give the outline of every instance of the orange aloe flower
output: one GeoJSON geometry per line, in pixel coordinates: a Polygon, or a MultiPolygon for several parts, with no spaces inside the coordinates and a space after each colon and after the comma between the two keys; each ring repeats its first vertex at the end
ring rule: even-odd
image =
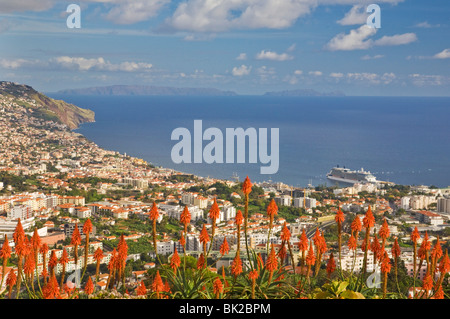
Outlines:
{"type": "Polygon", "coordinates": [[[94,253],[94,255],[93,257],[96,262],[96,281],[98,281],[99,272],[100,264],[104,257],[105,257],[101,248],[99,246],[94,253]]]}
{"type": "Polygon", "coordinates": [[[152,221],[152,231],[153,243],[156,255],[157,253],[158,255],[157,247],[156,228],[156,222],[159,217],[159,214],[157,206],[155,200],[152,205],[152,207],[149,216],[152,221]]]}
{"type": "Polygon", "coordinates": [[[77,265],[78,261],[78,245],[82,244],[81,243],[81,236],[78,228],[78,224],[76,222],[75,228],[72,234],[71,240],[71,244],[74,245],[74,249],[75,265],[77,265]]]}
{"type": "Polygon", "coordinates": [[[59,297],[60,296],[59,291],[59,287],[56,279],[55,274],[53,274],[46,285],[44,286],[42,290],[44,299],[54,299],[59,297]]]}
{"type": "Polygon", "coordinates": [[[212,221],[212,237],[214,237],[216,226],[216,222],[217,220],[220,216],[220,209],[216,201],[216,199],[215,197],[212,205],[209,211],[209,217],[212,221]]]}
{"type": "Polygon", "coordinates": [[[357,242],[356,239],[353,234],[352,234],[347,243],[349,249],[352,250],[356,250],[357,246],[357,242]]]}
{"type": "Polygon", "coordinates": [[[157,293],[157,297],[159,300],[159,293],[163,291],[164,291],[164,286],[163,282],[159,273],[159,270],[157,270],[157,272],[153,281],[152,286],[152,290],[157,293]]]}
{"type": "Polygon", "coordinates": [[[323,232],[322,232],[320,237],[319,246],[318,245],[320,254],[323,254],[328,250],[325,238],[323,232]]]}
{"type": "Polygon", "coordinates": [[[254,271],[250,271],[248,275],[250,280],[256,280],[258,278],[259,274],[257,270],[252,270],[254,271]]]}
{"type": "Polygon", "coordinates": [[[436,265],[438,260],[442,257],[443,253],[441,245],[439,240],[439,236],[438,235],[437,240],[431,251],[431,255],[430,253],[431,259],[431,273],[434,273],[436,269],[436,265]]]}
{"type": "Polygon", "coordinates": [[[364,218],[363,219],[363,226],[366,228],[370,228],[374,226],[375,224],[375,219],[372,212],[371,208],[370,204],[364,218]]]}
{"type": "Polygon", "coordinates": [[[287,252],[286,247],[284,241],[281,245],[280,250],[279,248],[278,254],[277,254],[280,259],[280,260],[282,264],[285,259],[287,255],[287,252]]]}
{"type": "Polygon", "coordinates": [[[181,264],[181,260],[180,258],[177,250],[175,246],[175,250],[170,260],[170,266],[173,270],[175,275],[176,275],[177,269],[180,265],[181,264]]]}
{"type": "Polygon", "coordinates": [[[205,258],[203,253],[201,253],[197,261],[197,270],[201,270],[202,269],[205,267],[205,258]]]}
{"type": "Polygon", "coordinates": [[[270,284],[273,274],[273,273],[278,267],[278,261],[276,257],[275,249],[273,243],[271,246],[271,250],[270,254],[267,259],[265,267],[269,272],[269,276],[268,283],[270,284]]]}
{"type": "Polygon", "coordinates": [[[362,226],[360,218],[357,215],[352,222],[351,225],[351,230],[355,233],[355,237],[356,237],[358,233],[362,230],[362,226]]]}
{"type": "Polygon", "coordinates": [[[36,255],[41,245],[41,239],[37,231],[37,228],[35,228],[33,235],[31,239],[31,244],[34,251],[36,255]]]}
{"type": "Polygon", "coordinates": [[[314,245],[317,247],[319,247],[321,243],[321,234],[318,227],[317,227],[314,235],[312,239],[313,239],[314,245]]]}
{"type": "Polygon", "coordinates": [[[82,229],[83,233],[85,236],[85,251],[84,266],[86,269],[88,261],[89,243],[89,236],[90,234],[93,230],[93,226],[91,220],[88,218],[85,222],[82,229]]]}
{"type": "Polygon", "coordinates": [[[252,184],[248,176],[247,176],[242,185],[242,190],[245,195],[247,195],[251,192],[252,184]]]}
{"type": "Polygon", "coordinates": [[[283,241],[288,242],[290,240],[291,234],[287,226],[286,222],[284,222],[284,225],[281,231],[280,239],[283,241]]]}
{"type": "Polygon", "coordinates": [[[206,250],[207,244],[210,240],[210,239],[209,235],[205,226],[205,224],[203,224],[203,227],[200,233],[199,239],[201,244],[203,244],[203,248],[205,256],[206,256],[206,250]]]}
{"type": "Polygon", "coordinates": [[[242,267],[242,262],[240,258],[239,253],[237,253],[231,265],[231,273],[236,277],[240,274],[241,274],[243,270],[242,267]]]}
{"type": "Polygon", "coordinates": [[[275,271],[278,267],[278,261],[276,257],[275,248],[274,250],[274,246],[272,243],[270,254],[266,262],[266,264],[265,266],[268,271],[271,272],[275,271]]]}
{"type": "Polygon", "coordinates": [[[344,222],[345,218],[345,216],[343,212],[339,206],[336,214],[335,219],[335,221],[339,224],[337,225],[341,225],[344,222]]]}
{"type": "Polygon", "coordinates": [[[169,295],[171,292],[170,286],[167,280],[167,278],[164,284],[164,290],[162,290],[168,294],[163,298],[168,299],[169,299],[169,295]]]}
{"type": "Polygon", "coordinates": [[[311,266],[315,264],[316,259],[313,248],[312,247],[312,243],[310,243],[310,245],[306,258],[306,264],[309,266],[311,266]]]}
{"type": "Polygon", "coordinates": [[[241,211],[242,210],[238,210],[235,217],[235,222],[237,226],[238,226],[242,225],[243,219],[243,215],[241,211]]]}
{"type": "Polygon", "coordinates": [[[373,252],[374,258],[374,263],[375,265],[375,260],[381,260],[379,259],[383,256],[380,256],[380,252],[382,251],[382,247],[380,245],[377,235],[375,234],[372,242],[369,249],[373,252]]]}
{"type": "Polygon", "coordinates": [[[88,276],[88,279],[86,284],[84,288],[84,292],[88,295],[92,294],[94,291],[94,285],[92,281],[91,276],[88,276]]]}
{"type": "Polygon", "coordinates": [[[424,295],[428,296],[429,291],[433,288],[433,280],[431,274],[428,272],[427,272],[423,280],[422,286],[422,290],[423,290],[422,296],[424,295]]]}
{"type": "Polygon", "coordinates": [[[237,249],[235,250],[239,251],[240,249],[240,237],[241,227],[244,218],[242,213],[241,210],[238,210],[235,217],[235,222],[237,229],[237,249]]]}
{"type": "Polygon", "coordinates": [[[441,260],[439,266],[439,272],[441,273],[441,277],[449,272],[450,272],[450,259],[448,255],[448,251],[446,249],[446,252],[444,256],[441,260]]]}
{"type": "Polygon", "coordinates": [[[426,230],[422,244],[425,251],[429,251],[431,248],[431,242],[429,241],[429,237],[427,233],[427,232],[426,230]]]}
{"type": "Polygon", "coordinates": [[[333,272],[334,272],[336,268],[336,264],[334,258],[333,253],[331,253],[328,261],[326,269],[329,278],[333,272]]]}
{"type": "Polygon", "coordinates": [[[391,269],[391,265],[390,260],[386,251],[384,251],[384,253],[382,257],[381,267],[380,268],[382,273],[389,273],[391,269]]]}
{"type": "Polygon", "coordinates": [[[179,240],[180,245],[184,247],[186,243],[183,233],[181,233],[181,236],[179,240]]]}
{"type": "Polygon", "coordinates": [[[17,280],[17,275],[16,275],[14,270],[12,268],[9,272],[6,280],[6,284],[9,288],[9,298],[11,298],[12,289],[15,284],[16,284],[17,280]]]}
{"type": "Polygon", "coordinates": [[[35,269],[35,263],[34,254],[29,254],[25,257],[24,272],[27,276],[31,276],[33,273],[35,269]]]}
{"type": "Polygon", "coordinates": [[[213,283],[213,292],[215,295],[216,299],[219,299],[220,293],[224,292],[223,291],[223,285],[219,277],[216,277],[216,278],[213,283]]]}
{"type": "Polygon", "coordinates": [[[306,252],[308,249],[308,239],[304,227],[299,241],[297,244],[299,248],[299,252],[300,250],[302,254],[301,259],[301,266],[303,266],[305,262],[305,256],[306,252]]]}
{"type": "Polygon", "coordinates": [[[220,209],[217,203],[216,198],[214,198],[213,203],[209,211],[209,218],[214,221],[220,217],[220,209]]]}
{"type": "Polygon", "coordinates": [[[11,257],[11,253],[12,251],[9,245],[9,242],[6,234],[5,233],[4,241],[2,247],[2,248],[0,251],[0,259],[1,257],[3,261],[2,266],[2,279],[0,285],[1,288],[3,285],[4,278],[6,277],[6,272],[7,262],[10,257],[11,257]]]}
{"type": "Polygon", "coordinates": [[[308,249],[308,239],[304,228],[302,231],[302,233],[300,239],[299,243],[298,241],[299,250],[302,251],[307,251],[308,249]]]}
{"type": "Polygon", "coordinates": [[[64,281],[66,265],[69,261],[68,254],[64,246],[63,250],[62,255],[59,260],[58,263],[62,265],[63,268],[61,278],[60,285],[62,288],[64,281]]]}
{"type": "Polygon", "coordinates": [[[180,221],[183,225],[187,226],[190,222],[191,218],[191,215],[187,206],[188,205],[186,205],[183,210],[183,211],[180,216],[180,221]]]}
{"type": "Polygon", "coordinates": [[[219,251],[222,256],[226,254],[228,254],[228,253],[230,249],[228,242],[227,241],[225,236],[224,239],[220,247],[220,250],[219,251]]]}
{"type": "Polygon", "coordinates": [[[420,238],[420,234],[418,230],[417,225],[414,230],[411,234],[411,241],[414,241],[412,242],[417,243],[418,239],[420,238]]]}
{"type": "Polygon", "coordinates": [[[440,284],[434,295],[434,299],[444,299],[444,293],[442,288],[442,284],[441,286],[440,284]]]}
{"type": "Polygon", "coordinates": [[[152,207],[150,211],[150,212],[149,216],[151,220],[155,220],[159,218],[159,214],[156,202],[153,202],[152,207]]]}
{"type": "Polygon", "coordinates": [[[273,221],[274,216],[277,215],[278,209],[278,207],[274,199],[272,199],[269,204],[267,208],[267,214],[271,221],[273,221]]]}
{"type": "Polygon", "coordinates": [[[139,285],[138,286],[136,290],[136,294],[139,296],[145,296],[147,293],[147,289],[144,282],[141,280],[139,285]]]}
{"type": "Polygon", "coordinates": [[[54,250],[52,250],[48,264],[48,266],[50,270],[50,276],[53,276],[54,272],[54,268],[56,267],[58,263],[58,259],[57,258],[54,250]]]}
{"type": "Polygon", "coordinates": [[[381,258],[381,272],[382,272],[384,276],[383,285],[383,298],[386,298],[387,289],[387,285],[388,273],[389,273],[391,269],[391,265],[390,260],[386,251],[384,251],[384,253],[382,257],[381,258]]]}
{"type": "Polygon", "coordinates": [[[211,240],[210,239],[209,235],[205,226],[205,224],[203,224],[203,227],[200,233],[200,237],[199,238],[201,243],[207,243],[211,240]]]}
{"type": "Polygon", "coordinates": [[[394,243],[391,249],[392,256],[395,258],[396,258],[400,257],[401,251],[400,246],[399,246],[397,238],[395,238],[394,243]]]}
{"type": "Polygon", "coordinates": [[[17,296],[19,295],[22,278],[21,273],[22,275],[22,260],[25,255],[26,257],[27,251],[27,245],[25,241],[26,238],[25,233],[22,226],[20,218],[19,217],[15,230],[13,234],[13,238],[15,243],[15,254],[17,255],[18,259],[17,263],[18,265],[18,271],[17,282],[16,286],[17,296]]]}
{"type": "Polygon", "coordinates": [[[379,230],[378,234],[382,241],[382,245],[381,243],[383,250],[385,247],[385,245],[386,241],[390,234],[390,230],[386,219],[384,219],[384,221],[382,225],[379,230]]]}

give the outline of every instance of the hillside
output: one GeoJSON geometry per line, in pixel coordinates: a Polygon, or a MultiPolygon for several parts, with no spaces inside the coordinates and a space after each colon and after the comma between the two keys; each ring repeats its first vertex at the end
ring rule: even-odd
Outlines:
{"type": "Polygon", "coordinates": [[[96,114],[90,110],[81,108],[63,101],[50,98],[29,86],[6,81],[0,81],[0,95],[6,98],[10,98],[19,105],[28,108],[34,117],[42,118],[65,124],[71,129],[75,129],[81,124],[87,122],[93,122],[96,114]]]}

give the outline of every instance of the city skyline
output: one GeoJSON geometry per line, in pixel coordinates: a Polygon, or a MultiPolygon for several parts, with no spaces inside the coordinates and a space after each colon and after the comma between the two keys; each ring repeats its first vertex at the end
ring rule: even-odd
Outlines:
{"type": "Polygon", "coordinates": [[[255,1],[248,0],[211,2],[204,0],[172,1],[166,0],[144,1],[57,1],[47,0],[0,4],[0,37],[1,45],[0,72],[3,80],[28,84],[43,92],[52,92],[64,89],[123,84],[183,87],[210,87],[234,91],[239,94],[262,94],[268,91],[312,89],[322,92],[341,91],[348,95],[377,95],[448,96],[450,80],[450,53],[448,15],[450,7],[444,0],[426,4],[416,0],[386,0],[372,1],[332,0],[278,2],[273,0],[255,1]],[[381,28],[376,29],[366,26],[366,7],[373,2],[381,7],[381,28]],[[66,8],[73,3],[81,7],[81,28],[68,28],[66,22],[68,15],[66,8]]]}

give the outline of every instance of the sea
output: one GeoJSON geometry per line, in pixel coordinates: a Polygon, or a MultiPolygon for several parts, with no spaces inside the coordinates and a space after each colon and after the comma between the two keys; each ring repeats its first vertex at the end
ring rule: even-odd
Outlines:
{"type": "MultiPolygon", "coordinates": [[[[258,96],[94,96],[70,95],[53,93],[47,95],[95,111],[95,122],[82,124],[77,131],[101,147],[143,159],[155,165],[195,175],[230,180],[237,177],[242,181],[247,175],[254,182],[280,182],[297,187],[334,185],[325,175],[336,165],[357,170],[362,168],[372,173],[380,180],[406,185],[423,185],[445,187],[450,186],[450,97],[306,97],[258,96]],[[261,174],[260,167],[267,165],[260,162],[250,164],[247,158],[245,163],[174,163],[170,154],[177,141],[171,139],[172,132],[178,128],[187,128],[194,136],[194,120],[202,120],[203,130],[211,127],[218,128],[225,135],[226,128],[267,128],[269,137],[271,128],[279,128],[279,170],[274,174],[261,174]]],[[[210,142],[204,140],[203,147],[210,142]]]]}

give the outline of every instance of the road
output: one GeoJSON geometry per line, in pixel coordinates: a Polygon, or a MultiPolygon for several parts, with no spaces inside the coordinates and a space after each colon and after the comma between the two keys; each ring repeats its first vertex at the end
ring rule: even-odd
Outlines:
{"type": "MultiPolygon", "coordinates": [[[[320,231],[324,230],[323,229],[336,223],[336,221],[332,220],[333,221],[329,221],[325,222],[318,226],[319,230],[320,231]]],[[[307,231],[306,234],[308,239],[311,239],[314,235],[316,231],[317,227],[313,227],[307,231]]]]}

